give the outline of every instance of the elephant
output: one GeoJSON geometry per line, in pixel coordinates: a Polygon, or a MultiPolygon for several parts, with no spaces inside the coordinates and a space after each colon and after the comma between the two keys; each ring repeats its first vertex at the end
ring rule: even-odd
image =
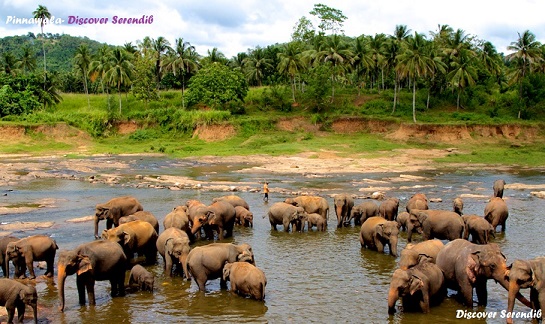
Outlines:
{"type": "Polygon", "coordinates": [[[408,212],[404,211],[404,212],[399,213],[396,220],[398,223],[398,227],[403,231],[407,231],[410,220],[410,215],[408,212]]]}
{"type": "Polygon", "coordinates": [[[272,230],[277,231],[276,225],[279,224],[283,225],[284,232],[289,232],[290,228],[290,223],[292,226],[292,231],[302,231],[302,219],[306,214],[305,210],[301,207],[297,207],[287,203],[283,202],[276,202],[269,208],[268,215],[272,230]]]}
{"type": "MultiPolygon", "coordinates": [[[[460,292],[463,303],[469,307],[473,307],[473,289],[475,287],[479,305],[486,306],[488,293],[487,290],[487,280],[490,279],[494,280],[507,290],[509,290],[509,282],[506,276],[508,268],[506,264],[506,259],[497,244],[491,243],[484,245],[477,245],[463,239],[456,239],[446,244],[444,248],[438,253],[436,263],[444,274],[447,287],[460,292]]],[[[516,298],[530,308],[530,302],[518,292],[516,298]]]]}
{"type": "Polygon", "coordinates": [[[191,230],[191,236],[199,238],[200,236],[200,229],[207,224],[208,220],[207,211],[207,206],[203,203],[197,200],[188,200],[186,203],[188,217],[191,230]],[[194,233],[192,229],[195,225],[198,228],[194,233]]]}
{"type": "Polygon", "coordinates": [[[147,211],[139,211],[131,215],[120,217],[119,222],[119,224],[122,224],[130,222],[130,221],[139,220],[145,221],[151,224],[157,233],[158,235],[159,233],[159,224],[157,219],[151,212],[147,211]]]}
{"type": "Polygon", "coordinates": [[[205,291],[205,285],[208,280],[220,278],[220,287],[227,288],[226,284],[222,277],[222,271],[226,262],[230,263],[238,261],[244,262],[248,262],[255,265],[254,255],[251,246],[246,243],[238,245],[230,243],[212,243],[207,245],[196,247],[190,251],[187,260],[187,268],[190,274],[198,285],[200,291],[205,291]]]}
{"type": "Polygon", "coordinates": [[[246,227],[253,227],[253,213],[251,212],[247,209],[241,206],[236,206],[235,209],[235,224],[242,225],[246,227]]]}
{"type": "Polygon", "coordinates": [[[229,203],[235,207],[240,206],[246,209],[246,210],[250,210],[249,204],[242,198],[238,196],[234,195],[226,195],[228,196],[224,196],[211,199],[213,203],[220,201],[224,201],[229,203]]]}
{"type": "MultiPolygon", "coordinates": [[[[8,267],[8,262],[6,256],[6,251],[8,243],[13,242],[20,240],[21,239],[13,236],[5,236],[0,238],[0,265],[1,265],[4,276],[9,278],[8,267]]],[[[20,273],[21,269],[16,269],[16,273],[20,273]]]]}
{"type": "Polygon", "coordinates": [[[286,198],[284,202],[296,206],[301,207],[308,213],[317,213],[321,215],[327,222],[329,214],[329,205],[326,199],[322,197],[316,196],[300,196],[293,198],[286,198]]]}
{"type": "Polygon", "coordinates": [[[350,216],[349,223],[354,218],[354,225],[361,225],[366,219],[370,217],[379,215],[379,206],[375,202],[371,201],[366,201],[353,207],[350,216]]]}
{"type": "Polygon", "coordinates": [[[249,296],[257,300],[264,300],[265,296],[265,288],[267,284],[267,280],[263,271],[254,265],[247,262],[238,262],[226,263],[223,269],[223,273],[222,277],[225,282],[230,281],[231,285],[230,290],[232,293],[236,293],[242,296],[249,296]]]}
{"type": "Polygon", "coordinates": [[[505,184],[506,184],[504,180],[503,179],[499,179],[495,181],[493,185],[493,190],[494,192],[493,197],[496,197],[503,198],[503,193],[505,184]]]}
{"type": "Polygon", "coordinates": [[[460,198],[458,197],[453,200],[453,211],[461,216],[463,215],[463,200],[460,198]]]}
{"type": "Polygon", "coordinates": [[[187,257],[190,251],[190,241],[186,232],[174,227],[172,227],[165,230],[158,238],[156,242],[157,250],[164,260],[164,272],[170,276],[172,275],[173,266],[176,265],[179,272],[182,266],[185,278],[190,279],[189,273],[187,269],[187,257]]]}
{"type": "MultiPolygon", "coordinates": [[[[354,200],[351,195],[347,194],[338,194],[333,196],[334,200],[335,211],[337,218],[337,228],[341,228],[344,224],[345,226],[349,224],[350,220],[351,211],[354,205],[354,200]]],[[[311,214],[312,213],[316,213],[316,211],[312,212],[307,210],[307,213],[311,214]]]]}
{"type": "Polygon", "coordinates": [[[391,197],[384,201],[379,205],[379,215],[384,218],[390,221],[395,221],[398,215],[399,199],[394,197],[391,197]]]}
{"type": "Polygon", "coordinates": [[[180,206],[174,207],[172,211],[166,215],[163,221],[163,226],[164,230],[172,227],[177,228],[187,233],[190,240],[192,243],[194,240],[194,235],[191,234],[191,229],[187,206],[182,205],[180,206]]]}
{"type": "Polygon", "coordinates": [[[112,228],[112,224],[116,228],[119,224],[119,218],[123,216],[127,216],[143,210],[142,206],[136,198],[129,196],[120,197],[114,198],[103,204],[97,204],[96,206],[94,222],[94,232],[95,238],[99,239],[98,232],[98,224],[100,220],[106,219],[106,229],[112,228]]]}
{"type": "Polygon", "coordinates": [[[492,197],[485,207],[484,213],[484,217],[492,226],[496,230],[497,225],[501,225],[501,232],[504,232],[506,228],[506,221],[509,215],[507,205],[503,199],[498,197],[492,197]]]}
{"type": "MultiPolygon", "coordinates": [[[[509,280],[508,299],[508,305],[507,312],[512,314],[514,306],[514,299],[521,289],[530,288],[530,300],[532,309],[537,312],[539,310],[545,308],[545,287],[544,283],[545,277],[545,257],[539,257],[529,260],[515,260],[508,268],[507,276],[509,280]]],[[[512,323],[512,318],[508,318],[507,323],[512,323]]]]}
{"type": "Polygon", "coordinates": [[[374,216],[369,218],[362,224],[360,232],[360,241],[362,248],[366,247],[372,250],[376,250],[379,252],[384,252],[384,246],[388,244],[390,255],[397,257],[397,246],[399,230],[396,221],[389,221],[379,216],[374,216]]]}
{"type": "Polygon", "coordinates": [[[140,290],[153,292],[154,284],[154,276],[142,266],[137,264],[132,267],[130,273],[128,286],[137,286],[140,290]]]}
{"type": "Polygon", "coordinates": [[[490,236],[495,237],[495,231],[491,224],[483,217],[476,215],[463,215],[462,218],[464,222],[465,226],[464,234],[463,238],[467,240],[469,239],[469,235],[471,235],[473,243],[478,244],[489,244],[490,236]]]}
{"type": "Polygon", "coordinates": [[[200,231],[201,227],[206,226],[205,229],[208,239],[214,240],[213,230],[215,229],[218,233],[218,241],[232,236],[235,220],[236,212],[234,207],[228,202],[220,200],[204,208],[199,208],[195,217],[196,217],[191,229],[192,235],[200,231]]]}
{"type": "Polygon", "coordinates": [[[391,314],[395,313],[395,304],[400,297],[402,298],[403,312],[409,311],[420,310],[424,313],[429,313],[430,309],[430,304],[437,304],[445,298],[447,292],[442,271],[437,265],[431,262],[423,262],[409,269],[398,269],[394,271],[390,284],[388,299],[388,313],[391,314]]]}
{"type": "Polygon", "coordinates": [[[409,243],[401,252],[399,263],[399,269],[406,270],[419,264],[424,256],[430,263],[436,263],[436,259],[439,252],[444,246],[443,242],[437,239],[433,239],[414,244],[409,243]]]}
{"type": "Polygon", "coordinates": [[[23,323],[26,305],[28,305],[32,308],[33,312],[34,323],[38,323],[37,318],[37,292],[35,287],[26,285],[13,279],[3,278],[0,281],[0,306],[5,306],[7,313],[7,323],[13,323],[13,319],[15,314],[15,310],[17,309],[19,323],[23,323]]]}
{"type": "Polygon", "coordinates": [[[9,260],[12,260],[15,267],[15,278],[24,278],[26,274],[26,269],[28,268],[30,279],[35,279],[35,276],[33,264],[34,261],[46,261],[47,267],[45,275],[48,277],[53,277],[54,273],[54,262],[56,251],[58,247],[55,240],[45,235],[35,235],[12,242],[8,243],[6,250],[6,277],[9,277],[9,260]]]}
{"type": "Polygon", "coordinates": [[[408,229],[407,241],[411,243],[413,231],[418,228],[422,228],[422,236],[423,240],[427,240],[435,238],[449,240],[453,240],[458,238],[462,238],[464,229],[464,223],[460,216],[453,211],[441,210],[425,210],[411,209],[410,223],[408,229]]]}
{"type": "Polygon", "coordinates": [[[410,214],[412,209],[425,210],[429,209],[428,204],[428,200],[426,195],[422,193],[417,193],[412,196],[409,200],[406,206],[406,211],[410,214]]]}
{"type": "Polygon", "coordinates": [[[59,254],[58,263],[58,288],[60,303],[59,311],[63,312],[65,304],[65,296],[64,289],[66,276],[76,274],[76,281],[80,305],[85,305],[86,299],[85,294],[85,290],[87,290],[89,305],[95,305],[95,296],[94,289],[95,281],[100,281],[109,280],[111,285],[111,297],[124,296],[125,271],[127,263],[127,258],[120,245],[113,242],[100,240],[82,244],[70,251],[64,251],[59,254]]]}
{"type": "Polygon", "coordinates": [[[145,255],[145,259],[146,264],[154,264],[156,261],[156,256],[157,252],[156,243],[158,235],[153,227],[150,223],[141,220],[137,220],[128,223],[122,224],[115,228],[108,230],[105,229],[102,234],[103,239],[117,243],[122,247],[125,254],[130,261],[133,258],[134,254],[145,255]]]}
{"type": "Polygon", "coordinates": [[[302,232],[304,229],[304,223],[305,221],[308,225],[308,232],[309,230],[310,232],[314,225],[315,227],[316,225],[317,231],[326,231],[326,225],[324,220],[321,215],[317,214],[318,213],[306,214],[306,212],[301,221],[303,222],[301,226],[302,232]]]}

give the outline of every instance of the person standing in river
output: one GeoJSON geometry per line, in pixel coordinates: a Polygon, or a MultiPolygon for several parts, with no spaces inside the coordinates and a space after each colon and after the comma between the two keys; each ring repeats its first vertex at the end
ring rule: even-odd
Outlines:
{"type": "Polygon", "coordinates": [[[268,202],[268,197],[269,193],[268,182],[265,182],[263,186],[263,190],[264,194],[263,201],[268,202]]]}

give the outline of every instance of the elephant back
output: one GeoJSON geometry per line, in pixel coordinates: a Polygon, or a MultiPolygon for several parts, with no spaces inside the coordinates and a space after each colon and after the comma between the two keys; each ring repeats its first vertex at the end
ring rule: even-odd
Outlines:
{"type": "Polygon", "coordinates": [[[94,242],[85,243],[79,246],[75,249],[75,253],[88,256],[90,260],[94,277],[96,281],[109,280],[112,274],[124,270],[127,264],[127,258],[123,250],[119,244],[107,241],[92,241],[94,242]]]}

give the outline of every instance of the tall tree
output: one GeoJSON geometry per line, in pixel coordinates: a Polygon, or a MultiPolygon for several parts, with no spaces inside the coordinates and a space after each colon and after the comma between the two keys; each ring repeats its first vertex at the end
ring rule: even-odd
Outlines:
{"type": "Polygon", "coordinates": [[[121,114],[122,105],[121,100],[121,86],[130,85],[134,68],[133,64],[131,62],[131,56],[124,50],[120,48],[115,48],[112,53],[111,57],[110,66],[109,70],[105,73],[105,78],[109,84],[114,85],[117,87],[119,98],[119,113],[121,114]]]}
{"type": "Polygon", "coordinates": [[[36,58],[35,53],[30,46],[26,45],[22,47],[22,53],[17,63],[18,68],[22,69],[25,74],[32,71],[36,68],[36,58]]]}
{"type": "Polygon", "coordinates": [[[157,87],[158,88],[161,81],[161,77],[162,73],[161,66],[162,68],[161,61],[164,56],[170,48],[170,44],[167,39],[159,35],[158,39],[152,40],[152,47],[154,52],[155,58],[155,68],[157,87]]]}
{"type": "Polygon", "coordinates": [[[111,57],[111,52],[109,46],[105,45],[100,47],[97,52],[94,56],[89,66],[89,73],[91,81],[94,82],[98,78],[100,78],[101,87],[103,93],[107,92],[108,112],[110,109],[110,92],[108,88],[108,84],[105,85],[105,76],[106,72],[110,69],[111,57]]]}
{"type": "Polygon", "coordinates": [[[393,69],[395,74],[394,83],[394,100],[392,110],[392,114],[396,113],[395,112],[396,106],[398,99],[397,95],[398,91],[398,87],[400,80],[400,74],[396,67],[399,61],[399,56],[402,50],[405,45],[406,40],[410,37],[411,30],[405,25],[396,25],[394,32],[389,42],[386,42],[384,53],[387,66],[391,69],[393,69]]]}
{"type": "Polygon", "coordinates": [[[310,44],[315,36],[315,32],[314,27],[311,21],[307,17],[303,16],[299,20],[293,28],[293,32],[291,36],[293,41],[301,42],[303,43],[310,44]]]}
{"type": "Polygon", "coordinates": [[[362,87],[362,78],[369,74],[372,69],[374,62],[372,58],[371,51],[368,45],[368,40],[363,34],[355,39],[352,50],[353,56],[353,66],[355,69],[355,74],[358,90],[358,97],[360,94],[360,90],[362,87]]]}
{"type": "MultiPolygon", "coordinates": [[[[47,73],[46,64],[45,40],[43,29],[43,28],[46,23],[46,19],[51,19],[51,15],[47,8],[48,7],[42,6],[44,5],[39,5],[37,9],[33,12],[34,18],[40,20],[40,24],[42,37],[42,45],[44,61],[44,74],[47,73]]],[[[44,87],[46,82],[45,78],[45,74],[44,76],[44,87]]]]}
{"type": "Polygon", "coordinates": [[[302,59],[302,51],[300,43],[296,42],[290,42],[283,45],[282,51],[278,53],[278,57],[280,61],[278,67],[279,73],[289,76],[291,85],[292,93],[292,98],[293,102],[296,102],[295,93],[295,79],[298,73],[299,73],[304,69],[305,65],[302,59]]]}
{"type": "Polygon", "coordinates": [[[313,10],[310,11],[310,14],[316,17],[320,20],[318,27],[321,35],[325,35],[327,31],[331,31],[332,34],[335,35],[339,33],[344,34],[344,30],[342,29],[344,22],[347,18],[342,12],[341,10],[333,8],[323,4],[314,4],[313,10]]]}
{"type": "Polygon", "coordinates": [[[373,75],[374,81],[377,85],[377,90],[379,87],[378,77],[380,73],[382,83],[382,88],[384,88],[384,80],[383,76],[384,62],[384,49],[386,41],[386,35],[381,33],[376,35],[373,37],[369,37],[369,44],[370,54],[372,58],[373,62],[373,75]]]}
{"type": "Polygon", "coordinates": [[[84,89],[86,93],[88,103],[88,107],[90,110],[90,102],[88,88],[87,77],[89,69],[91,62],[91,56],[89,52],[88,46],[86,44],[82,44],[76,49],[76,53],[74,57],[74,62],[76,66],[82,74],[84,83],[84,89]]]}
{"type": "Polygon", "coordinates": [[[165,63],[166,68],[172,71],[175,76],[180,75],[182,82],[182,107],[185,108],[184,90],[185,88],[185,78],[187,74],[191,74],[195,73],[198,69],[198,55],[195,50],[195,47],[188,42],[184,42],[183,38],[178,38],[174,41],[176,45],[174,50],[170,52],[169,57],[165,60],[166,64],[165,63]]]}
{"type": "Polygon", "coordinates": [[[477,72],[474,64],[474,60],[476,56],[474,52],[468,49],[462,49],[458,54],[451,62],[451,70],[447,75],[447,79],[453,88],[457,89],[457,111],[460,106],[460,96],[463,91],[467,86],[473,86],[476,82],[477,76],[477,72]]]}
{"type": "Polygon", "coordinates": [[[248,56],[244,61],[244,66],[245,74],[249,82],[254,81],[257,83],[257,86],[262,86],[262,81],[265,74],[265,70],[272,67],[272,61],[265,57],[264,49],[258,47],[251,51],[248,56]]]}
{"type": "Polygon", "coordinates": [[[207,54],[208,54],[201,62],[202,65],[205,66],[204,65],[213,63],[226,64],[228,63],[228,60],[222,52],[218,50],[219,49],[215,47],[211,50],[207,50],[207,54]]]}
{"type": "Polygon", "coordinates": [[[338,75],[344,72],[348,65],[348,64],[352,64],[354,58],[353,54],[349,48],[347,43],[345,43],[339,35],[332,35],[327,38],[322,50],[316,53],[316,62],[323,64],[331,63],[332,96],[331,100],[334,101],[335,89],[334,85],[338,75]]]}
{"type": "Polygon", "coordinates": [[[2,53],[1,61],[2,69],[6,74],[14,76],[16,74],[17,66],[17,60],[13,53],[7,51],[2,53]]]}

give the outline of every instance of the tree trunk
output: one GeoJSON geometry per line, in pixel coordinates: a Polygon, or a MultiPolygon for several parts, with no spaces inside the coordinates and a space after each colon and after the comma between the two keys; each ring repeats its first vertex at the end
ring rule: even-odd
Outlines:
{"type": "Polygon", "coordinates": [[[293,75],[291,78],[292,83],[291,87],[292,91],[292,98],[294,103],[296,102],[295,95],[295,86],[296,88],[295,82],[295,78],[293,75]]]}
{"type": "Polygon", "coordinates": [[[459,110],[460,104],[460,91],[459,89],[457,96],[457,111],[459,110]]]}
{"type": "Polygon", "coordinates": [[[88,87],[87,82],[86,74],[85,70],[83,71],[84,77],[84,85],[87,98],[88,106],[89,111],[90,109],[90,103],[88,87]]]}
{"type": "Polygon", "coordinates": [[[122,104],[121,99],[120,84],[119,82],[118,85],[118,89],[119,105],[119,114],[121,115],[122,104]]]}
{"type": "Polygon", "coordinates": [[[390,114],[394,114],[395,113],[397,97],[397,76],[394,82],[394,99],[392,113],[390,114]]]}
{"type": "Polygon", "coordinates": [[[415,104],[416,100],[416,83],[417,82],[413,81],[413,113],[413,122],[416,123],[416,108],[415,104]]]}

